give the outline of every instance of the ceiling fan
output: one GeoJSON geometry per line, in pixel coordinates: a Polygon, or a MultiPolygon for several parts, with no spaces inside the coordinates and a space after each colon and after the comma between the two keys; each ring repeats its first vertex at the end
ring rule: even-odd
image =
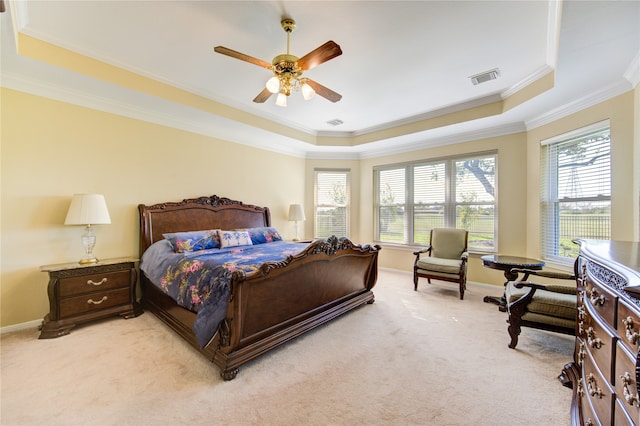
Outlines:
{"type": "Polygon", "coordinates": [[[342,54],[340,46],[331,40],[327,42],[300,58],[289,53],[291,32],[297,27],[295,21],[290,18],[283,18],[280,25],[287,34],[287,53],[275,56],[271,63],[255,58],[222,46],[216,46],[213,51],[260,66],[273,72],[273,76],[267,81],[266,86],[252,101],[258,103],[263,103],[273,94],[278,93],[276,104],[280,106],[286,106],[286,100],[293,90],[300,90],[307,101],[316,93],[332,102],[338,102],[343,96],[308,78],[302,76],[303,72],[307,71],[321,64],[342,54]]]}

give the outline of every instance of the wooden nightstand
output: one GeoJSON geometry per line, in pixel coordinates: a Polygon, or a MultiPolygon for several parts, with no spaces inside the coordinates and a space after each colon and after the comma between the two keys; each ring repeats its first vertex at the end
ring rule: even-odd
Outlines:
{"type": "Polygon", "coordinates": [[[94,264],[82,265],[78,263],[71,263],[41,266],[41,271],[49,274],[48,294],[50,305],[50,312],[44,317],[39,339],[54,338],[68,334],[72,328],[79,324],[114,315],[120,315],[126,319],[141,315],[142,309],[136,300],[136,289],[137,275],[134,258],[105,259],[94,264]]]}

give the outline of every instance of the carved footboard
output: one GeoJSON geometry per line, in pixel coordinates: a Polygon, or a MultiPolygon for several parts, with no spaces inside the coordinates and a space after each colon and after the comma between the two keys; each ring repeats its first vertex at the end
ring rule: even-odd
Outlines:
{"type": "Polygon", "coordinates": [[[325,241],[316,241],[300,254],[293,256],[282,262],[265,264],[258,272],[247,275],[238,271],[233,278],[227,316],[220,327],[217,339],[211,343],[216,346],[213,362],[221,368],[221,375],[226,380],[231,380],[236,376],[239,366],[257,356],[365,303],[372,303],[375,297],[371,291],[377,279],[377,257],[380,246],[358,246],[345,238],[339,239],[333,237],[325,241]]]}

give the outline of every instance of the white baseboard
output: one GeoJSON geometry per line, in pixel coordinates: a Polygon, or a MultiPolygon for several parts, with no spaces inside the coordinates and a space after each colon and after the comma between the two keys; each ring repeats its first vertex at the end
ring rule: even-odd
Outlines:
{"type": "Polygon", "coordinates": [[[38,320],[35,320],[23,323],[12,325],[0,328],[0,335],[5,333],[17,331],[34,328],[38,328],[42,323],[42,319],[38,320]]]}

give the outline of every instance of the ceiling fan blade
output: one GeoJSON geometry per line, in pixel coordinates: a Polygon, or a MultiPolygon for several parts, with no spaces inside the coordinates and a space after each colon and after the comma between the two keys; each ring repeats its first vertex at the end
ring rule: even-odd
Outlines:
{"type": "Polygon", "coordinates": [[[266,68],[271,70],[273,65],[267,62],[250,56],[236,51],[222,46],[217,46],[213,48],[215,52],[235,58],[241,60],[266,68]]]}
{"type": "Polygon", "coordinates": [[[258,103],[263,103],[273,94],[266,88],[265,87],[253,100],[253,102],[258,103]]]}
{"type": "Polygon", "coordinates": [[[321,96],[334,103],[339,101],[343,96],[314,81],[306,78],[306,83],[313,88],[316,93],[321,96]]]}
{"type": "Polygon", "coordinates": [[[299,59],[297,63],[301,70],[305,71],[310,69],[342,54],[340,46],[333,41],[329,41],[299,59]]]}

